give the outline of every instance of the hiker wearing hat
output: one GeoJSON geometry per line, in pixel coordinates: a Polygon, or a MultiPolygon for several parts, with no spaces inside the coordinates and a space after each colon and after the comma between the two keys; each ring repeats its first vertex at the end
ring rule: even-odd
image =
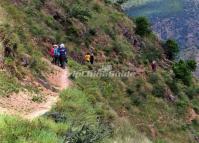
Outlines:
{"type": "Polygon", "coordinates": [[[54,64],[59,66],[60,60],[59,62],[60,55],[59,46],[58,45],[54,45],[54,64]]]}

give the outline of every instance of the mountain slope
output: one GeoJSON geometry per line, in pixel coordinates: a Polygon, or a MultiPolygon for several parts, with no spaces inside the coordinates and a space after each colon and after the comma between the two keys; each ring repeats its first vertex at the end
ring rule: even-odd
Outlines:
{"type": "Polygon", "coordinates": [[[63,91],[60,95],[60,100],[49,113],[31,122],[18,117],[4,116],[0,116],[0,142],[36,142],[40,143],[71,142],[106,142],[147,143],[152,141],[159,143],[165,142],[172,143],[178,143],[197,142],[198,134],[198,125],[197,114],[199,109],[198,104],[198,82],[194,79],[190,86],[186,86],[180,81],[174,79],[171,62],[166,59],[161,43],[153,34],[147,37],[142,38],[135,34],[135,26],[134,22],[121,12],[119,7],[106,1],[94,0],[63,1],[55,0],[30,1],[18,0],[1,0],[0,5],[6,16],[4,22],[1,26],[0,31],[2,41],[2,47],[6,40],[12,48],[15,42],[19,45],[14,57],[5,58],[2,63],[4,71],[1,71],[0,80],[1,91],[3,96],[19,91],[25,88],[33,92],[41,92],[35,87],[24,86],[20,84],[24,77],[30,74],[36,79],[46,80],[45,74],[53,70],[46,63],[42,61],[42,57],[48,57],[48,51],[52,43],[63,42],[68,46],[70,56],[68,66],[72,74],[70,77],[74,85],[69,89],[63,91]],[[135,76],[127,77],[101,77],[77,76],[75,73],[86,71],[96,72],[102,70],[108,70],[126,72],[130,71],[135,76]],[[82,63],[83,55],[92,50],[95,55],[96,62],[93,66],[82,63]],[[154,59],[158,62],[158,71],[152,72],[150,64],[154,59]],[[28,66],[24,68],[21,57],[28,57],[29,61],[28,66]],[[172,102],[170,100],[170,95],[175,96],[176,100],[172,102]],[[194,112],[195,116],[189,115],[194,112]]]}

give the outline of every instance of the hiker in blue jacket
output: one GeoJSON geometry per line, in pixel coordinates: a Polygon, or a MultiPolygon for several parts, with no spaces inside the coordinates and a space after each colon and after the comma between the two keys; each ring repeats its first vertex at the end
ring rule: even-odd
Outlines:
{"type": "Polygon", "coordinates": [[[54,64],[59,66],[60,62],[59,61],[60,54],[59,47],[60,46],[56,45],[54,47],[54,64]]]}
{"type": "Polygon", "coordinates": [[[65,69],[65,65],[67,60],[67,51],[64,44],[61,44],[59,48],[60,58],[59,56],[61,66],[64,70],[65,69]]]}

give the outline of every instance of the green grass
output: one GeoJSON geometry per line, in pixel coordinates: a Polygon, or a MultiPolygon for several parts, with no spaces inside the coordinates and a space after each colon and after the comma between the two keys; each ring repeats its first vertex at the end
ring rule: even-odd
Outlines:
{"type": "MultiPolygon", "coordinates": [[[[35,0],[30,2],[19,5],[13,5],[9,1],[3,0],[0,4],[9,15],[6,20],[7,24],[2,25],[1,30],[4,35],[11,40],[11,45],[16,41],[19,45],[18,55],[25,53],[30,54],[32,62],[30,67],[25,70],[37,77],[48,69],[45,62],[41,62],[41,57],[47,57],[48,52],[49,41],[59,40],[55,42],[65,42],[69,50],[81,53],[89,51],[87,46],[95,46],[95,53],[105,53],[107,60],[106,64],[112,65],[114,70],[120,71],[132,69],[133,65],[137,67],[142,66],[146,72],[141,76],[126,78],[120,78],[98,77],[94,78],[84,77],[72,77],[74,86],[64,91],[60,94],[60,100],[49,113],[39,118],[32,121],[23,120],[17,117],[4,116],[0,116],[0,142],[7,143],[17,142],[20,143],[63,143],[66,133],[73,133],[71,139],[79,139],[84,143],[86,143],[97,136],[98,140],[92,141],[95,142],[113,143],[111,142],[122,143],[150,143],[149,138],[156,143],[172,143],[179,142],[181,143],[194,142],[187,134],[197,134],[198,124],[195,120],[190,126],[185,123],[185,115],[188,107],[192,107],[197,111],[199,110],[198,103],[198,82],[194,80],[192,84],[189,88],[182,83],[173,79],[173,74],[169,70],[165,70],[159,67],[156,73],[151,74],[150,63],[153,60],[161,60],[163,52],[159,43],[152,34],[141,41],[145,43],[145,47],[140,50],[136,51],[126,38],[123,36],[122,29],[117,25],[119,24],[125,27],[129,30],[134,30],[134,25],[132,21],[119,12],[111,5],[106,5],[95,0],[77,1],[68,0],[65,4],[60,1],[51,1],[50,5],[54,8],[59,7],[61,16],[67,17],[64,24],[58,21],[54,20],[52,15],[48,12],[47,7],[44,8],[42,3],[35,0]],[[170,88],[173,95],[177,97],[176,103],[171,103],[164,99],[164,93],[166,88],[170,88]],[[154,125],[154,128],[157,132],[157,137],[153,139],[148,125],[154,125]],[[121,108],[128,114],[124,117],[120,117],[121,108]],[[72,10],[73,14],[67,15],[73,7],[81,7],[80,12],[77,8],[72,10]],[[88,128],[87,134],[82,128],[84,125],[88,128]],[[87,16],[86,11],[88,10],[91,16],[87,16]],[[9,38],[9,32],[14,34],[9,38]],[[105,39],[101,36],[107,36],[105,39]]],[[[13,76],[11,77],[4,73],[0,73],[0,94],[5,95],[22,90],[21,86],[13,76]]],[[[98,70],[101,66],[100,62],[92,66],[78,64],[70,58],[69,63],[70,72],[86,70],[98,70]]],[[[20,57],[18,60],[6,59],[6,65],[14,67],[15,75],[25,75],[23,69],[19,65],[20,57]]],[[[39,91],[30,87],[23,87],[36,92],[39,93],[39,91]]],[[[173,8],[178,10],[178,0],[173,8]]],[[[150,1],[145,0],[142,4],[145,4],[150,1]]],[[[34,97],[36,101],[41,100],[34,97]]]]}
{"type": "Polygon", "coordinates": [[[15,93],[19,92],[22,86],[20,85],[16,79],[12,79],[14,78],[10,76],[12,75],[9,76],[6,74],[2,72],[0,72],[0,96],[8,96],[10,94],[15,92],[15,93]]]}
{"type": "Polygon", "coordinates": [[[35,120],[31,122],[24,120],[21,119],[17,117],[13,117],[0,115],[0,142],[5,143],[52,143],[59,143],[63,142],[63,138],[59,137],[62,135],[63,136],[68,128],[67,124],[60,123],[56,123],[51,120],[46,119],[42,118],[35,120]]]}

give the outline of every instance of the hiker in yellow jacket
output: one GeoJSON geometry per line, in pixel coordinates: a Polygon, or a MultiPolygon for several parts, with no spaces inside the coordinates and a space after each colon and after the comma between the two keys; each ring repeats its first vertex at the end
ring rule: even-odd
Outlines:
{"type": "Polygon", "coordinates": [[[85,60],[85,62],[90,62],[90,57],[92,56],[88,53],[87,53],[84,58],[85,60]]]}

